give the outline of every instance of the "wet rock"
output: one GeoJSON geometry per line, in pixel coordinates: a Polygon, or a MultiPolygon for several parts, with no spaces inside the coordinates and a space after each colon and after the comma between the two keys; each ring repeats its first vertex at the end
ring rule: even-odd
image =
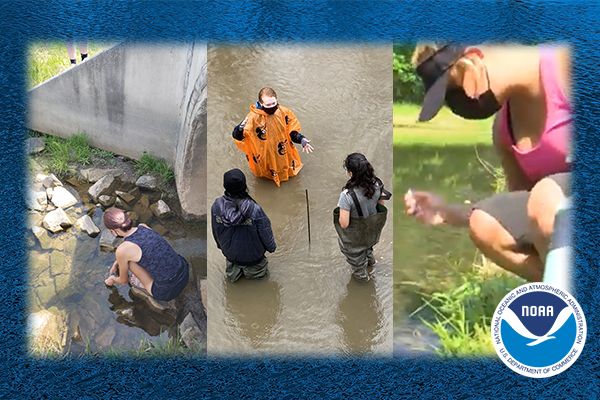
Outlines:
{"type": "Polygon", "coordinates": [[[94,223],[92,219],[91,219],[87,214],[77,220],[77,224],[81,230],[85,232],[91,237],[95,237],[99,235],[101,231],[100,230],[94,223]]]}
{"type": "Polygon", "coordinates": [[[71,339],[76,342],[81,342],[83,341],[83,337],[82,337],[79,325],[77,325],[74,333],[72,334],[71,339]]]}
{"type": "Polygon", "coordinates": [[[162,200],[158,200],[158,202],[150,206],[151,211],[159,218],[166,218],[172,215],[172,213],[170,209],[166,203],[162,200]]]}
{"type": "Polygon", "coordinates": [[[80,170],[80,173],[83,178],[84,179],[91,183],[95,183],[107,175],[111,175],[114,178],[119,176],[123,174],[125,170],[119,169],[106,169],[91,168],[85,169],[80,170]]]}
{"type": "MultiPolygon", "coordinates": [[[[62,300],[64,300],[76,294],[76,292],[75,288],[73,284],[69,285],[67,279],[67,285],[65,286],[60,290],[57,288],[57,296],[62,300]]],[[[59,285],[58,280],[56,283],[57,286],[59,285]]]]}
{"type": "Polygon", "coordinates": [[[123,200],[128,203],[129,203],[135,199],[135,196],[130,194],[126,192],[120,191],[115,191],[115,194],[123,200]]]}
{"type": "Polygon", "coordinates": [[[204,308],[205,312],[207,308],[207,279],[204,279],[200,281],[200,289],[202,304],[204,308]]]}
{"type": "Polygon", "coordinates": [[[152,227],[153,230],[157,232],[160,236],[165,236],[168,231],[163,225],[159,224],[154,224],[152,227]]]}
{"type": "Polygon", "coordinates": [[[133,198],[137,198],[140,194],[140,189],[137,187],[136,187],[129,191],[130,196],[131,195],[135,197],[133,198]]]}
{"type": "Polygon", "coordinates": [[[80,181],[76,178],[75,177],[71,177],[66,179],[66,182],[73,186],[78,187],[80,185],[80,181]]]}
{"type": "Polygon", "coordinates": [[[44,188],[49,189],[47,188],[61,187],[63,186],[62,182],[53,174],[51,174],[45,178],[43,182],[43,184],[44,188]]]}
{"type": "Polygon", "coordinates": [[[150,203],[148,196],[142,195],[140,199],[136,204],[132,210],[139,216],[139,223],[146,223],[152,219],[153,214],[149,207],[150,203]]]}
{"type": "Polygon", "coordinates": [[[201,351],[205,346],[206,336],[202,332],[195,321],[191,312],[189,312],[183,321],[180,326],[180,334],[183,341],[188,348],[195,352],[201,351]]]}
{"type": "Polygon", "coordinates": [[[114,326],[110,325],[100,329],[102,330],[95,335],[95,342],[100,348],[106,349],[110,347],[116,335],[116,331],[114,326]]]}
{"type": "Polygon", "coordinates": [[[135,223],[137,222],[139,218],[138,214],[133,211],[130,211],[126,213],[127,217],[129,218],[135,223]]]}
{"type": "Polygon", "coordinates": [[[45,148],[45,140],[42,138],[38,138],[32,137],[34,138],[28,138],[26,141],[26,148],[27,152],[29,155],[38,153],[44,150],[45,148]]]}
{"type": "Polygon", "coordinates": [[[122,316],[127,320],[130,322],[134,323],[136,322],[133,311],[133,308],[126,308],[124,309],[116,310],[115,313],[122,316]]]}
{"type": "Polygon", "coordinates": [[[65,274],[62,274],[55,277],[55,283],[56,293],[60,296],[61,292],[65,290],[68,286],[69,284],[70,276],[65,274]]]}
{"type": "Polygon", "coordinates": [[[43,220],[43,226],[47,229],[53,233],[57,233],[63,231],[73,225],[66,213],[60,208],[55,209],[57,210],[52,211],[45,216],[43,220]]]}
{"type": "Polygon", "coordinates": [[[125,210],[129,210],[133,209],[124,201],[119,197],[117,197],[115,201],[115,206],[121,209],[125,210]]]}
{"type": "Polygon", "coordinates": [[[176,314],[176,309],[175,304],[173,300],[168,302],[164,301],[158,300],[149,295],[145,290],[142,290],[136,287],[132,287],[130,293],[132,295],[145,301],[146,304],[153,310],[159,313],[167,313],[176,314]]]}
{"type": "Polygon", "coordinates": [[[40,243],[42,249],[48,249],[52,247],[53,240],[50,238],[46,230],[41,228],[37,226],[33,226],[32,230],[34,234],[40,243]]]}
{"type": "Polygon", "coordinates": [[[63,346],[64,344],[64,335],[66,331],[66,325],[63,317],[59,314],[54,313],[49,310],[43,310],[41,311],[30,315],[27,322],[27,330],[30,335],[30,346],[37,349],[40,349],[43,353],[50,350],[55,349],[57,344],[63,346]]]}
{"type": "Polygon", "coordinates": [[[102,195],[98,197],[98,200],[99,202],[102,206],[107,208],[111,206],[115,203],[115,197],[106,195],[102,195]]]}
{"type": "Polygon", "coordinates": [[[48,196],[51,200],[54,205],[59,208],[66,209],[69,207],[78,203],[78,201],[68,190],[63,187],[56,187],[52,189],[47,189],[48,191],[51,190],[52,192],[51,196],[48,196]]]}
{"type": "Polygon", "coordinates": [[[56,294],[55,288],[53,282],[45,286],[41,286],[36,288],[35,291],[40,302],[43,306],[47,305],[49,302],[56,294]]]}
{"type": "Polygon", "coordinates": [[[38,211],[42,211],[46,210],[47,202],[47,196],[45,192],[37,192],[32,190],[29,192],[28,203],[28,207],[33,210],[38,211]]]}
{"type": "Polygon", "coordinates": [[[49,257],[47,253],[39,253],[32,251],[29,259],[30,273],[32,278],[37,278],[43,272],[49,268],[50,262],[49,257]]]}
{"type": "Polygon", "coordinates": [[[68,273],[70,269],[70,266],[67,266],[66,259],[65,255],[61,251],[55,250],[50,254],[50,272],[52,276],[58,275],[64,273],[68,273]]]}
{"type": "Polygon", "coordinates": [[[100,179],[92,186],[88,189],[88,193],[93,201],[97,202],[99,197],[104,194],[108,194],[113,183],[115,178],[111,174],[107,174],[100,179]]]}
{"type": "Polygon", "coordinates": [[[41,174],[37,174],[34,179],[35,184],[36,183],[40,183],[44,181],[48,176],[49,175],[41,174]]]}
{"type": "Polygon", "coordinates": [[[156,189],[157,187],[157,180],[155,177],[148,175],[144,175],[139,178],[136,182],[136,186],[139,187],[149,189],[156,189]]]}
{"type": "Polygon", "coordinates": [[[40,226],[40,224],[42,220],[42,215],[38,212],[34,211],[30,211],[29,213],[28,211],[27,225],[30,229],[34,227],[35,226],[40,226]]]}
{"type": "Polygon", "coordinates": [[[62,241],[64,245],[63,248],[65,253],[68,254],[73,255],[77,246],[78,241],[76,236],[72,234],[69,234],[69,235],[65,237],[63,233],[62,241]]]}
{"type": "Polygon", "coordinates": [[[114,252],[118,246],[122,243],[123,239],[122,238],[118,238],[112,234],[108,229],[103,229],[101,235],[99,245],[101,250],[107,252],[114,252]]]}
{"type": "Polygon", "coordinates": [[[73,265],[78,266],[85,263],[93,257],[98,245],[96,241],[88,240],[82,240],[77,247],[77,251],[74,255],[73,261],[73,265]]]}

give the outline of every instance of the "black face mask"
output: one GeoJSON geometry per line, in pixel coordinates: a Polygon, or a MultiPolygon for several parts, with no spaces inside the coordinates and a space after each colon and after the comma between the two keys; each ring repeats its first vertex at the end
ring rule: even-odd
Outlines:
{"type": "Polygon", "coordinates": [[[275,113],[278,108],[278,105],[275,106],[270,108],[267,108],[263,107],[263,111],[268,114],[271,115],[275,113]]]}
{"type": "Polygon", "coordinates": [[[494,94],[490,89],[480,95],[479,98],[475,99],[468,97],[462,88],[451,88],[446,93],[445,100],[447,105],[453,113],[463,118],[471,120],[480,120],[489,118],[499,111],[502,107],[497,100],[494,94]]]}

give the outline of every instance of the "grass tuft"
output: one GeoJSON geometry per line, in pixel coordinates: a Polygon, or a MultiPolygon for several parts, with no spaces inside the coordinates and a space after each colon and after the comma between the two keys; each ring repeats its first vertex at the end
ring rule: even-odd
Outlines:
{"type": "Polygon", "coordinates": [[[164,159],[155,157],[144,151],[139,161],[135,161],[134,164],[137,169],[136,173],[137,177],[148,174],[155,176],[159,179],[161,179],[164,184],[168,184],[175,179],[175,174],[171,167],[166,163],[164,159]]]}

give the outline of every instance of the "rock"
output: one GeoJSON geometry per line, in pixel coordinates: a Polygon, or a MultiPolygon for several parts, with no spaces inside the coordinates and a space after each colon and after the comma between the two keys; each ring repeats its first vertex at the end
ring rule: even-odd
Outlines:
{"type": "Polygon", "coordinates": [[[37,174],[34,179],[35,184],[36,183],[40,183],[44,181],[48,176],[49,175],[41,174],[37,174]]]}
{"type": "Polygon", "coordinates": [[[49,302],[56,294],[55,288],[53,282],[52,282],[46,286],[42,286],[35,289],[35,291],[39,300],[42,305],[42,306],[46,306],[49,302]]]}
{"type": "Polygon", "coordinates": [[[98,248],[98,245],[96,241],[88,240],[81,241],[73,258],[73,265],[79,268],[94,256],[94,254],[98,248]]]}
{"type": "Polygon", "coordinates": [[[111,175],[113,178],[122,175],[125,171],[121,169],[106,169],[90,168],[88,169],[84,169],[80,170],[80,173],[83,178],[84,179],[91,183],[95,183],[107,175],[111,175]]]}
{"type": "Polygon", "coordinates": [[[92,186],[88,189],[88,193],[93,201],[97,203],[99,196],[109,193],[110,188],[113,183],[115,178],[111,174],[107,174],[100,179],[92,186]]]}
{"type": "Polygon", "coordinates": [[[123,239],[122,238],[118,238],[111,233],[108,229],[103,229],[101,235],[99,245],[101,250],[107,252],[114,252],[118,246],[122,243],[123,239]]]}
{"type": "Polygon", "coordinates": [[[79,325],[77,325],[74,333],[72,334],[71,339],[76,342],[82,342],[83,340],[83,338],[81,334],[79,325]]]}
{"type": "Polygon", "coordinates": [[[157,232],[160,236],[165,236],[168,231],[163,225],[159,224],[156,224],[152,226],[152,229],[157,232]]]}
{"type": "Polygon", "coordinates": [[[63,187],[57,187],[47,190],[52,190],[51,200],[54,205],[59,208],[65,209],[69,207],[78,203],[78,201],[68,190],[63,187]]]}
{"type": "Polygon", "coordinates": [[[42,220],[42,216],[39,212],[33,211],[29,211],[28,214],[27,223],[27,227],[31,229],[36,226],[40,226],[40,224],[42,220]]]}
{"type": "Polygon", "coordinates": [[[65,273],[70,272],[70,265],[67,265],[65,258],[65,256],[62,252],[58,250],[54,250],[50,256],[50,273],[54,276],[65,273]]]}
{"type": "Polygon", "coordinates": [[[134,316],[133,308],[127,308],[123,309],[117,310],[114,312],[119,315],[124,316],[122,317],[130,322],[135,323],[136,323],[136,320],[134,316]]]}
{"type": "Polygon", "coordinates": [[[32,230],[34,234],[39,241],[42,249],[48,249],[52,247],[52,243],[53,241],[49,236],[46,230],[41,228],[37,226],[33,226],[32,230]]]}
{"type": "Polygon", "coordinates": [[[28,207],[33,210],[38,211],[45,211],[47,204],[47,196],[45,192],[38,192],[30,190],[29,194],[28,203],[28,207]]]}
{"type": "Polygon", "coordinates": [[[64,291],[67,287],[69,283],[70,276],[66,274],[62,274],[55,277],[55,286],[57,294],[60,296],[62,291],[64,291]]]}
{"type": "Polygon", "coordinates": [[[49,189],[47,188],[52,188],[56,187],[63,186],[62,182],[53,174],[51,174],[44,179],[43,184],[44,188],[49,189]]]}
{"type": "MultiPolygon", "coordinates": [[[[44,310],[30,315],[27,321],[27,332],[30,336],[29,346],[41,351],[43,353],[50,352],[56,349],[57,344],[63,347],[64,343],[64,335],[66,331],[66,325],[64,319],[61,315],[49,310],[44,310]]],[[[50,309],[54,311],[55,307],[50,309]]]]}
{"type": "Polygon", "coordinates": [[[151,211],[159,218],[164,218],[168,217],[172,215],[172,213],[170,209],[166,203],[162,200],[158,200],[158,202],[150,206],[151,211]]]}
{"type": "Polygon", "coordinates": [[[38,153],[44,150],[45,148],[45,140],[42,138],[38,138],[32,137],[34,138],[28,138],[26,141],[26,146],[27,152],[29,155],[38,153]]]}
{"type": "Polygon", "coordinates": [[[136,186],[139,187],[149,189],[156,189],[157,187],[157,181],[155,177],[148,175],[144,175],[139,178],[136,182],[136,186]]]}
{"type": "Polygon", "coordinates": [[[169,301],[169,302],[158,300],[149,295],[146,291],[138,288],[134,286],[131,289],[130,294],[141,299],[145,301],[148,306],[153,310],[159,313],[167,313],[176,314],[176,309],[175,305],[174,300],[169,301]]]}
{"type": "Polygon", "coordinates": [[[114,326],[109,325],[95,335],[95,344],[104,349],[108,349],[111,345],[116,335],[116,331],[114,326]]]}
{"type": "Polygon", "coordinates": [[[152,219],[153,214],[149,207],[150,203],[148,196],[142,195],[140,199],[133,208],[133,210],[139,217],[139,223],[146,223],[152,219]]]}
{"type": "Polygon", "coordinates": [[[91,237],[95,237],[99,235],[101,231],[100,230],[94,223],[92,219],[91,219],[87,214],[77,220],[77,224],[81,230],[85,232],[91,237]]]}
{"type": "Polygon", "coordinates": [[[202,332],[196,323],[191,312],[189,312],[181,324],[179,328],[181,337],[186,346],[194,352],[198,352],[205,348],[206,336],[202,332]]]}
{"type": "Polygon", "coordinates": [[[119,191],[115,191],[115,194],[118,196],[123,200],[128,203],[134,200],[135,198],[135,196],[125,192],[119,191]]]}
{"type": "Polygon", "coordinates": [[[138,197],[140,194],[140,189],[137,187],[133,188],[133,189],[129,191],[129,194],[135,197],[138,197]]]}
{"type": "Polygon", "coordinates": [[[67,254],[73,255],[77,246],[78,240],[77,241],[77,236],[72,234],[69,234],[65,239],[64,235],[60,235],[63,236],[62,240],[64,244],[64,252],[67,254]]]}
{"type": "Polygon", "coordinates": [[[57,209],[47,214],[43,220],[43,226],[47,229],[53,233],[57,233],[69,228],[72,224],[66,213],[61,208],[57,208],[57,209]]]}
{"type": "Polygon", "coordinates": [[[138,214],[133,211],[130,211],[125,214],[135,223],[137,222],[139,218],[138,214]]]}
{"type": "Polygon", "coordinates": [[[101,205],[102,206],[107,208],[111,206],[115,203],[115,197],[106,195],[102,195],[98,197],[98,200],[101,205]]]}
{"type": "Polygon", "coordinates": [[[119,197],[117,197],[115,201],[115,206],[121,209],[125,210],[129,210],[133,209],[124,201],[119,197]]]}
{"type": "Polygon", "coordinates": [[[200,281],[200,290],[202,303],[205,311],[206,311],[207,307],[207,279],[204,279],[200,281]]]}
{"type": "Polygon", "coordinates": [[[31,277],[35,279],[43,273],[48,268],[50,264],[49,257],[47,253],[38,253],[34,251],[30,252],[29,264],[31,277]]]}

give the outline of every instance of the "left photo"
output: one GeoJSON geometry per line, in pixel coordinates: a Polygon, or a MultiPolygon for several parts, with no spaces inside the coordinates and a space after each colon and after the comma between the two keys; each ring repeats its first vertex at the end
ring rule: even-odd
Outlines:
{"type": "Polygon", "coordinates": [[[150,356],[205,355],[207,347],[206,287],[206,147],[207,47],[205,43],[156,44],[110,43],[68,37],[65,41],[29,43],[27,51],[28,116],[26,137],[27,169],[27,243],[29,248],[27,350],[31,357],[66,356],[150,356]]]}

